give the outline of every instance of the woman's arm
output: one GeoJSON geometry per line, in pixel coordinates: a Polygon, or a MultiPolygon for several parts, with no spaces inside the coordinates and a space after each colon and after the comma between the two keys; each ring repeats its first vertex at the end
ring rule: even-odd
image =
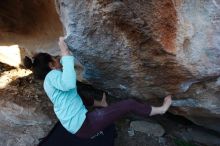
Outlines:
{"type": "Polygon", "coordinates": [[[63,37],[60,37],[59,41],[58,43],[60,47],[61,53],[62,58],[61,58],[60,62],[62,65],[62,71],[55,71],[55,75],[56,74],[52,79],[53,86],[58,89],[63,91],[67,91],[76,87],[76,73],[74,69],[74,58],[71,54],[65,42],[63,37]]]}

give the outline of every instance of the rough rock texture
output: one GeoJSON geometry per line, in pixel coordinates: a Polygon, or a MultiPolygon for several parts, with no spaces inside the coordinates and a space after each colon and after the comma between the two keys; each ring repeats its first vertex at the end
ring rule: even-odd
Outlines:
{"type": "Polygon", "coordinates": [[[81,62],[84,67],[83,78],[90,83],[109,92],[110,94],[120,97],[135,97],[147,99],[165,96],[167,94],[174,94],[175,101],[174,104],[176,107],[172,109],[173,113],[185,116],[196,123],[220,132],[220,114],[219,79],[217,79],[220,74],[219,46],[220,42],[220,24],[220,3],[216,0],[199,0],[195,1],[185,0],[150,0],[148,1],[140,0],[57,0],[57,9],[65,29],[67,36],[66,41],[76,57],[81,62]]]}
{"type": "Polygon", "coordinates": [[[130,124],[130,128],[135,131],[142,132],[146,134],[151,135],[158,137],[160,137],[164,135],[165,131],[162,126],[157,123],[153,123],[145,121],[132,121],[130,124]]]}
{"type": "Polygon", "coordinates": [[[36,145],[39,143],[39,139],[46,135],[48,130],[48,127],[51,126],[52,122],[51,121],[45,114],[36,112],[36,109],[32,108],[24,108],[14,103],[1,101],[0,108],[0,125],[1,123],[0,129],[1,133],[0,134],[0,140],[1,138],[0,145],[2,146],[6,145],[15,146],[15,145],[22,146],[36,145]]]}
{"type": "Polygon", "coordinates": [[[176,19],[175,10],[172,6],[171,2],[147,2],[142,1],[142,3],[131,1],[122,2],[120,1],[109,2],[103,1],[60,1],[60,14],[69,37],[67,40],[69,46],[84,66],[84,78],[98,87],[103,87],[114,95],[134,96],[142,98],[146,96],[149,98],[156,94],[157,95],[163,95],[168,92],[175,92],[179,91],[179,85],[188,78],[190,77],[190,73],[178,64],[175,59],[175,55],[170,53],[174,49],[163,46],[173,46],[175,41],[170,38],[171,42],[165,41],[163,37],[164,33],[170,33],[169,36],[175,38],[176,23],[174,20],[176,19]],[[164,12],[159,9],[161,5],[168,8],[168,12],[164,12]],[[164,13],[168,13],[167,19],[159,16],[164,13]],[[163,43],[158,42],[157,39],[162,40],[163,43]],[[152,13],[157,10],[159,14],[152,13]],[[166,25],[170,25],[168,30],[166,25]],[[171,20],[167,21],[169,17],[171,20]]]}
{"type": "Polygon", "coordinates": [[[53,112],[52,105],[48,98],[43,90],[43,85],[42,81],[33,80],[33,74],[29,75],[30,71],[22,69],[16,69],[0,63],[0,125],[0,146],[37,146],[40,140],[46,136],[53,126],[57,120],[53,112]]]}

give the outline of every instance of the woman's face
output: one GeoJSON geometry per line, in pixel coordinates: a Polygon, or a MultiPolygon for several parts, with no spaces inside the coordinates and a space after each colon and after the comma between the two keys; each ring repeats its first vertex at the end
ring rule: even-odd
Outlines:
{"type": "Polygon", "coordinates": [[[59,56],[52,56],[52,60],[53,60],[51,67],[53,69],[62,69],[62,64],[60,62],[61,57],[59,56]]]}

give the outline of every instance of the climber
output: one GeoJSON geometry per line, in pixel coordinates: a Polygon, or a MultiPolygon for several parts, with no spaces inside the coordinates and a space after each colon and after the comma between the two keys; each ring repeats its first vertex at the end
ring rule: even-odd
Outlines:
{"type": "Polygon", "coordinates": [[[24,60],[24,65],[28,68],[32,68],[34,76],[40,79],[44,79],[44,89],[53,104],[54,111],[57,117],[66,130],[80,138],[90,138],[103,129],[127,113],[131,112],[144,117],[156,115],[163,114],[167,111],[171,104],[172,100],[170,95],[164,98],[163,105],[158,107],[151,106],[147,104],[140,103],[133,99],[122,100],[122,101],[109,105],[107,104],[106,100],[106,96],[104,93],[101,101],[96,101],[92,98],[89,100],[93,100],[92,105],[102,107],[93,111],[88,111],[83,102],[81,98],[77,92],[76,85],[76,73],[74,69],[74,58],[64,41],[64,37],[60,37],[58,43],[60,48],[61,54],[61,58],[52,56],[46,53],[39,53],[33,57],[33,64],[30,58],[26,57],[24,60]]]}

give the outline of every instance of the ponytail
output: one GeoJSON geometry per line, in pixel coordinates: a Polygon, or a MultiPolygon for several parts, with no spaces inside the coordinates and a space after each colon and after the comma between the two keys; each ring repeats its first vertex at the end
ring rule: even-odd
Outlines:
{"type": "Polygon", "coordinates": [[[23,60],[24,65],[27,69],[31,69],[33,67],[33,63],[31,59],[29,57],[25,56],[25,58],[23,60]]]}

